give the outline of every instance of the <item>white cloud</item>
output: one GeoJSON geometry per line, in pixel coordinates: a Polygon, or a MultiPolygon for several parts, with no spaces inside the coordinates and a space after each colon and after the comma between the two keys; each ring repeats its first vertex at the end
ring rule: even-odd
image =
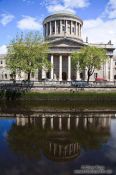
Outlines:
{"type": "Polygon", "coordinates": [[[4,26],[5,26],[9,23],[15,18],[14,15],[8,14],[4,14],[6,13],[0,15],[0,23],[4,26]]]}
{"type": "Polygon", "coordinates": [[[70,8],[68,7],[73,8],[83,8],[88,6],[89,5],[89,1],[87,0],[63,0],[64,2],[64,6],[70,8]]]}
{"type": "Polygon", "coordinates": [[[7,52],[7,46],[6,45],[2,45],[1,47],[0,45],[0,54],[6,54],[7,52]]]}
{"type": "Polygon", "coordinates": [[[116,29],[115,31],[116,25],[116,19],[104,21],[100,18],[96,18],[98,19],[86,20],[84,21],[83,30],[83,37],[84,41],[87,35],[88,39],[88,42],[94,43],[98,42],[107,43],[110,39],[115,46],[116,46],[116,29]]]}
{"type": "Polygon", "coordinates": [[[106,16],[110,19],[116,18],[116,0],[109,0],[109,1],[106,6],[105,10],[103,14],[103,16],[106,16]]]}
{"type": "Polygon", "coordinates": [[[75,10],[78,8],[83,8],[88,6],[89,4],[89,0],[54,0],[50,1],[52,0],[47,0],[46,7],[50,13],[51,12],[64,11],[64,10],[69,11],[75,13],[77,12],[75,10]]]}
{"type": "Polygon", "coordinates": [[[19,29],[24,30],[41,30],[42,29],[42,25],[40,21],[39,22],[36,18],[29,16],[23,16],[23,17],[19,22],[18,20],[17,26],[19,29]]]}
{"type": "Polygon", "coordinates": [[[75,13],[75,11],[73,9],[67,8],[59,4],[60,5],[49,5],[48,7],[48,11],[51,12],[65,11],[73,13],[75,13]]]}
{"type": "Polygon", "coordinates": [[[101,14],[97,17],[99,18],[86,20],[84,21],[83,30],[83,38],[85,42],[86,35],[88,38],[88,42],[94,43],[98,42],[99,43],[108,43],[109,40],[111,40],[114,45],[115,48],[116,46],[116,15],[116,0],[109,0],[102,14],[101,14]]]}

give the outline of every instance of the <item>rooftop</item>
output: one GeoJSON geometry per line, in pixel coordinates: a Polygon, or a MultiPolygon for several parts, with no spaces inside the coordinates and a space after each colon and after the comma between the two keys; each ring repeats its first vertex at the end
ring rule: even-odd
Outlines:
{"type": "Polygon", "coordinates": [[[65,12],[61,11],[62,12],[58,12],[54,14],[52,14],[48,16],[44,19],[44,21],[50,18],[64,17],[66,17],[70,18],[70,17],[81,21],[82,22],[83,22],[80,17],[75,15],[75,14],[69,12],[65,12]]]}

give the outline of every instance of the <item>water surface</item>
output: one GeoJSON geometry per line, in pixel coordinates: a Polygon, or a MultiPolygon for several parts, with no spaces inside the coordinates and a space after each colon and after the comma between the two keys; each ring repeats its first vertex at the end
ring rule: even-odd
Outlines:
{"type": "Polygon", "coordinates": [[[115,114],[109,113],[82,113],[78,114],[64,113],[36,113],[35,115],[19,114],[15,114],[15,117],[0,117],[0,174],[3,175],[54,175],[68,175],[79,174],[79,170],[85,170],[87,175],[87,168],[91,169],[91,171],[96,169],[109,174],[116,174],[116,123],[115,114]]]}

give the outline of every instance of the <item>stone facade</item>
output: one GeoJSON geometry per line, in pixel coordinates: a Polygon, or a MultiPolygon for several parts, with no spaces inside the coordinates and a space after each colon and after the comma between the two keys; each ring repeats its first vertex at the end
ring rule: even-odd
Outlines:
{"type": "MultiPolygon", "coordinates": [[[[48,78],[48,79],[60,81],[64,80],[69,81],[76,79],[77,80],[83,79],[86,80],[87,78],[87,74],[86,70],[79,72],[80,71],[75,72],[72,68],[71,63],[71,53],[75,51],[79,51],[83,46],[87,46],[88,45],[106,49],[107,53],[109,57],[108,61],[103,65],[102,64],[101,70],[95,70],[94,74],[92,75],[90,80],[94,81],[96,77],[104,78],[105,79],[109,81],[113,81],[114,79],[114,69],[113,54],[114,48],[110,41],[106,44],[98,44],[88,43],[88,41],[84,42],[83,42],[81,34],[83,23],[83,21],[78,17],[74,15],[65,13],[61,13],[57,14],[54,14],[49,16],[44,19],[43,24],[43,30],[45,42],[46,42],[50,45],[49,54],[48,58],[51,63],[52,66],[50,71],[44,70],[44,67],[41,72],[36,71],[35,75],[32,75],[31,79],[34,80],[39,80],[48,78]]],[[[1,65],[0,68],[0,79],[10,79],[10,71],[6,68],[5,63],[4,57],[5,56],[1,55],[0,60],[1,65]]],[[[17,75],[16,79],[22,79],[26,78],[26,75],[22,72],[21,75],[17,75]]]]}
{"type": "Polygon", "coordinates": [[[72,69],[71,64],[71,53],[75,51],[79,51],[81,47],[89,45],[91,46],[95,46],[99,48],[103,48],[106,49],[109,59],[103,66],[102,64],[101,70],[95,70],[94,74],[92,75],[90,80],[94,81],[96,77],[104,78],[105,79],[109,81],[113,81],[114,80],[113,69],[113,50],[114,50],[113,46],[110,41],[106,44],[97,44],[85,42],[83,42],[81,34],[82,27],[83,25],[83,21],[78,17],[74,15],[70,14],[60,13],[61,14],[56,14],[49,16],[43,21],[44,33],[45,42],[48,42],[50,45],[49,58],[50,56],[51,64],[53,65],[52,68],[47,77],[48,78],[61,81],[65,80],[69,81],[74,79],[78,80],[82,79],[86,80],[87,78],[87,74],[86,70],[85,70],[81,72],[78,71],[76,72],[72,69]]]}

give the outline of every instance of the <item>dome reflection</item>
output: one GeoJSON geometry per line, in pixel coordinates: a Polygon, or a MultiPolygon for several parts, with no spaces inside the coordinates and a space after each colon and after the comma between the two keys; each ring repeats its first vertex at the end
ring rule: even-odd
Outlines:
{"type": "Polygon", "coordinates": [[[38,114],[31,116],[26,115],[22,114],[16,114],[16,123],[12,127],[8,134],[8,140],[10,145],[15,152],[19,154],[22,154],[31,158],[35,158],[40,159],[40,151],[42,150],[43,153],[48,159],[56,161],[65,161],[76,158],[80,155],[81,148],[86,149],[98,149],[104,143],[108,141],[110,131],[111,117],[109,114],[80,114],[76,115],[66,114],[57,114],[53,113],[49,114],[38,113],[38,114]]]}

